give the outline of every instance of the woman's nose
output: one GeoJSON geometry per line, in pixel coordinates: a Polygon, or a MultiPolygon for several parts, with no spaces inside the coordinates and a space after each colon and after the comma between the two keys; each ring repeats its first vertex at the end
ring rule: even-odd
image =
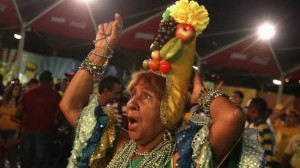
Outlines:
{"type": "Polygon", "coordinates": [[[127,107],[127,113],[129,111],[138,110],[138,102],[136,97],[135,96],[133,97],[129,100],[127,104],[128,104],[127,107]]]}

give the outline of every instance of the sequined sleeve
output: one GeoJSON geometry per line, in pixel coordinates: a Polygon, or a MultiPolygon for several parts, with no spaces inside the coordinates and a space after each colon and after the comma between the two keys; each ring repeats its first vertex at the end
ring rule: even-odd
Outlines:
{"type": "Polygon", "coordinates": [[[73,145],[73,148],[71,152],[71,156],[69,159],[69,163],[67,167],[69,168],[73,168],[78,167],[78,162],[77,164],[78,158],[82,157],[82,153],[83,149],[87,146],[87,143],[86,143],[93,133],[95,125],[96,125],[97,121],[96,117],[94,114],[94,109],[98,106],[97,95],[93,93],[90,97],[89,104],[83,109],[77,122],[76,129],[76,133],[73,145]]]}
{"type": "MultiPolygon", "coordinates": [[[[208,139],[210,122],[210,118],[206,115],[193,113],[193,114],[189,122],[189,126],[185,129],[177,132],[176,135],[176,148],[179,153],[180,157],[178,163],[180,167],[184,167],[187,165],[192,168],[195,167],[199,168],[216,167],[216,163],[213,157],[211,147],[208,139]]],[[[229,154],[229,161],[232,156],[236,162],[236,159],[237,163],[231,164],[230,168],[231,167],[247,168],[251,167],[255,168],[260,167],[261,163],[262,163],[264,151],[258,140],[258,133],[256,130],[247,128],[244,131],[242,136],[241,147],[242,148],[239,153],[233,152],[229,154]],[[239,157],[238,159],[233,157],[239,157]]]]}

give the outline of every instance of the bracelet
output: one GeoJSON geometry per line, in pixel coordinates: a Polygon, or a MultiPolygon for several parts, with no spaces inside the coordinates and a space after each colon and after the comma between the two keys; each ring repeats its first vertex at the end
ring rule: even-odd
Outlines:
{"type": "Polygon", "coordinates": [[[106,46],[109,50],[110,51],[110,55],[112,55],[114,51],[109,45],[107,39],[107,37],[111,35],[112,34],[102,34],[102,37],[99,38],[95,40],[93,40],[93,42],[95,45],[98,41],[103,40],[105,39],[106,45],[106,46]]]}
{"type": "Polygon", "coordinates": [[[110,51],[111,56],[112,55],[114,51],[113,50],[109,45],[107,39],[108,38],[105,38],[106,46],[110,51]]]}
{"type": "Polygon", "coordinates": [[[95,40],[93,40],[94,45],[95,44],[99,41],[102,40],[107,39],[108,36],[110,36],[110,34],[99,34],[103,36],[95,40]]]}
{"type": "Polygon", "coordinates": [[[107,55],[101,54],[98,53],[93,50],[92,49],[88,56],[90,56],[92,54],[96,55],[98,58],[100,57],[108,59],[112,58],[112,54],[107,55]]]}
{"type": "Polygon", "coordinates": [[[201,91],[200,92],[198,96],[198,104],[199,104],[201,108],[208,117],[210,118],[210,105],[212,102],[216,97],[222,96],[229,99],[229,96],[223,93],[218,90],[209,89],[205,89],[201,91]]]}
{"type": "Polygon", "coordinates": [[[92,41],[94,42],[92,43],[96,44],[98,41],[103,40],[107,37],[105,36],[102,37],[92,41]]]}
{"type": "Polygon", "coordinates": [[[79,69],[83,69],[87,71],[92,75],[93,75],[94,79],[94,81],[97,81],[98,80],[103,76],[105,67],[108,65],[108,60],[105,62],[103,66],[100,66],[96,64],[89,60],[89,57],[86,57],[84,61],[81,64],[79,68],[79,69]]]}

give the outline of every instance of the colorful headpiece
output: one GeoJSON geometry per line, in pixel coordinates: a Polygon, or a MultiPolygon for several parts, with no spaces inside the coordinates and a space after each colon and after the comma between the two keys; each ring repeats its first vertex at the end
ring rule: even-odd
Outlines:
{"type": "Polygon", "coordinates": [[[188,93],[189,83],[191,79],[192,70],[193,62],[194,64],[196,36],[200,35],[207,25],[209,21],[208,13],[204,6],[200,6],[196,1],[180,0],[173,5],[166,9],[162,16],[157,35],[154,42],[152,43],[150,48],[151,52],[151,59],[145,60],[143,64],[144,69],[149,69],[150,71],[163,76],[166,78],[166,93],[162,101],[161,108],[161,119],[164,125],[169,129],[175,129],[182,118],[184,114],[184,108],[188,98],[188,93]]]}

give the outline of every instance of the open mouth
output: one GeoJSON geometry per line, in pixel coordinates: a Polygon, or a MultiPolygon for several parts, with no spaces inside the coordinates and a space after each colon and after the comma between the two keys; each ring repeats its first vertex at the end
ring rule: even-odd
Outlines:
{"type": "Polygon", "coordinates": [[[134,125],[138,122],[132,117],[128,117],[128,124],[130,125],[134,125]]]}

